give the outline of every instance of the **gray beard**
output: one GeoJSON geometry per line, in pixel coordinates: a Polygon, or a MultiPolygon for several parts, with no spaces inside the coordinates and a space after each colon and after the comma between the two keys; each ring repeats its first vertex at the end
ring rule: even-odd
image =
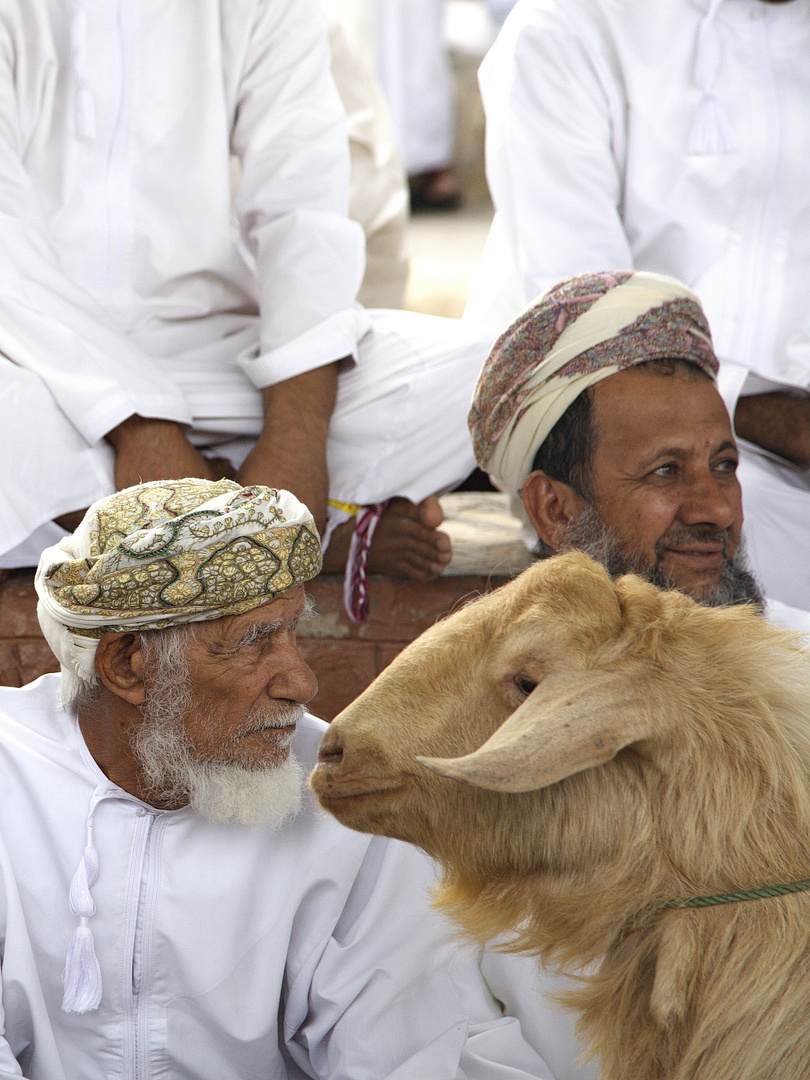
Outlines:
{"type": "MultiPolygon", "coordinates": [[[[185,803],[212,821],[278,828],[297,813],[301,805],[305,769],[290,753],[279,765],[251,769],[240,765],[200,757],[188,736],[183,721],[190,704],[188,681],[182,671],[156,671],[142,709],[144,720],[133,736],[132,749],[141,770],[141,785],[145,796],[156,805],[185,803]]],[[[303,707],[290,704],[270,712],[254,708],[244,719],[255,726],[282,726],[299,720],[304,712],[303,707]]]]}
{"type": "MultiPolygon", "coordinates": [[[[595,507],[590,504],[566,529],[560,550],[576,549],[582,551],[604,566],[613,578],[628,573],[635,574],[662,589],[679,589],[663,570],[660,564],[666,551],[663,541],[679,544],[685,540],[707,541],[719,538],[727,539],[727,531],[704,526],[683,527],[675,532],[670,532],[656,544],[655,559],[652,563],[642,556],[626,552],[616,532],[603,523],[595,507]]],[[[708,595],[693,597],[700,605],[714,607],[752,603],[763,609],[764,599],[760,586],[748,568],[742,541],[731,559],[725,557],[720,583],[714,592],[708,595]]]]}

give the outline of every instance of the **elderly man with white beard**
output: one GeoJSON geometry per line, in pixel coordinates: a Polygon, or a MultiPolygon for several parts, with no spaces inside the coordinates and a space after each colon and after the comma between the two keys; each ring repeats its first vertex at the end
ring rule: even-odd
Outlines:
{"type": "Polygon", "coordinates": [[[296,644],[296,624],[308,608],[303,585],[321,569],[320,542],[309,511],[287,492],[220,481],[183,480],[140,484],[94,504],[75,533],[44,553],[37,573],[40,623],[63,668],[23,688],[0,688],[0,1076],[47,1080],[164,1076],[189,1080],[326,1077],[332,1080],[484,1080],[495,1074],[513,1080],[552,1076],[484,986],[475,952],[459,947],[427,903],[434,867],[412,848],[350,832],[317,810],[303,787],[303,770],[313,763],[325,725],[303,709],[318,687],[296,644]]]}

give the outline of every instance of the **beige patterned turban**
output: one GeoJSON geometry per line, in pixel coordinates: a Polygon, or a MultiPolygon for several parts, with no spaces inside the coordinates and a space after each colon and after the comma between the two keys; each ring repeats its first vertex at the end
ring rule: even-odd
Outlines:
{"type": "Polygon", "coordinates": [[[94,657],[98,640],[105,632],[155,629],[245,612],[318,575],[321,567],[321,545],[310,511],[290,493],[260,486],[244,488],[228,480],[213,482],[186,478],[178,481],[157,481],[126,489],[93,504],[76,531],[42,553],[35,580],[38,597],[38,616],[45,636],[63,668],[62,700],[71,702],[82,687],[95,681],[94,657]]]}
{"type": "Polygon", "coordinates": [[[519,495],[538,449],[569,406],[586,388],[628,367],[658,358],[680,358],[698,365],[714,381],[718,368],[709,328],[697,297],[677,280],[649,272],[623,271],[580,275],[564,280],[528,307],[496,343],[480,374],[468,420],[478,465],[492,476],[495,483],[513,496],[513,509],[526,521],[519,495]]]}

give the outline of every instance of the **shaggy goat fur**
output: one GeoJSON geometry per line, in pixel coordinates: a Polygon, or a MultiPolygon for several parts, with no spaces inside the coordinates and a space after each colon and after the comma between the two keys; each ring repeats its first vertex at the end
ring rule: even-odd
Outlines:
{"type": "Polygon", "coordinates": [[[588,971],[566,1001],[580,1011],[580,1030],[599,1057],[605,1080],[803,1080],[810,1075],[810,892],[697,909],[663,909],[666,901],[810,879],[810,662],[796,635],[776,629],[749,608],[706,610],[678,592],[664,593],[632,576],[615,581],[582,554],[569,554],[533,567],[507,586],[452,615],[413,643],[332,725],[311,783],[324,806],[350,827],[413,841],[441,861],[446,871],[438,900],[470,934],[484,941],[512,931],[512,946],[571,972],[588,971]]]}

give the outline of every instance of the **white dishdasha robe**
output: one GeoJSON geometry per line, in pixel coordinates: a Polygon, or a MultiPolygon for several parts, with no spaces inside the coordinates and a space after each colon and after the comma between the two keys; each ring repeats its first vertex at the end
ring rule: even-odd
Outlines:
{"type": "Polygon", "coordinates": [[[331,78],[325,19],[319,0],[42,0],[0,0],[0,461],[0,566],[31,565],[56,534],[50,520],[113,491],[113,452],[103,436],[132,413],[181,422],[194,443],[241,462],[262,424],[261,388],[347,356],[348,384],[340,393],[329,451],[333,499],[357,503],[399,494],[421,499],[464,478],[474,465],[464,420],[476,374],[487,351],[488,337],[464,332],[455,321],[402,312],[368,313],[353,303],[363,272],[363,229],[347,217],[349,166],[345,116],[331,78]],[[402,427],[403,396],[420,400],[415,429],[402,427]],[[441,455],[422,442],[424,430],[441,431],[441,455]],[[354,455],[350,467],[336,448],[349,440],[354,455]],[[398,432],[398,456],[389,454],[393,431],[398,432]]]}
{"type": "MultiPolygon", "coordinates": [[[[480,78],[487,119],[487,173],[497,213],[465,317],[502,329],[527,302],[565,276],[582,272],[631,268],[672,274],[693,289],[703,302],[721,364],[720,388],[732,414],[738,394],[780,389],[805,395],[810,387],[810,5],[804,0],[773,4],[757,0],[722,0],[704,25],[703,46],[698,46],[699,28],[709,12],[709,0],[520,0],[482,66],[480,78]],[[699,153],[693,140],[700,109],[719,117],[699,153]]],[[[740,470],[746,516],[745,531],[752,563],[768,595],[802,608],[810,608],[810,483],[806,472],[745,443],[740,470]]]]}
{"type": "Polygon", "coordinates": [[[370,8],[377,73],[390,108],[399,149],[406,172],[410,176],[452,167],[455,147],[455,109],[452,71],[444,40],[444,0],[371,0],[370,8]]]}
{"type": "MultiPolygon", "coordinates": [[[[158,811],[110,783],[88,753],[74,712],[57,710],[59,676],[47,675],[21,689],[0,687],[0,1076],[47,1080],[171,1077],[204,1080],[317,1077],[332,1080],[492,1080],[553,1080],[553,1075],[523,1040],[517,1020],[504,1016],[483,984],[475,951],[454,941],[441,916],[429,909],[427,893],[434,879],[433,863],[409,845],[352,832],[321,811],[307,793],[301,813],[278,831],[210,822],[189,809],[158,811]],[[95,795],[94,840],[100,869],[91,893],[97,911],[88,920],[101,970],[103,992],[99,1009],[82,1015],[62,1012],[62,977],[68,945],[78,921],[68,907],[69,884],[84,850],[88,810],[95,795]]],[[[292,751],[308,766],[313,764],[325,725],[308,714],[299,724],[292,751]]]]}

